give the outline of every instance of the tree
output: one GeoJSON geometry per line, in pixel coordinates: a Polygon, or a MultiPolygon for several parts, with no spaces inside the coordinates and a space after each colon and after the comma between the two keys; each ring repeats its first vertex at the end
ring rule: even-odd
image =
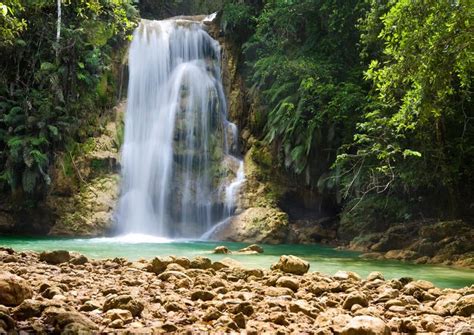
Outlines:
{"type": "Polygon", "coordinates": [[[474,174],[474,139],[471,82],[473,71],[473,28],[472,21],[474,9],[467,1],[420,1],[401,0],[390,1],[385,5],[373,0],[371,10],[361,26],[366,50],[374,50],[374,36],[383,43],[381,52],[372,52],[373,57],[364,77],[373,84],[370,107],[365,111],[363,122],[358,123],[354,141],[338,158],[338,166],[344,175],[341,179],[349,199],[356,199],[348,206],[353,208],[367,195],[372,193],[404,200],[410,216],[418,214],[454,217],[461,214],[461,209],[466,209],[472,198],[474,174]],[[377,19],[374,13],[385,13],[377,19]]]}

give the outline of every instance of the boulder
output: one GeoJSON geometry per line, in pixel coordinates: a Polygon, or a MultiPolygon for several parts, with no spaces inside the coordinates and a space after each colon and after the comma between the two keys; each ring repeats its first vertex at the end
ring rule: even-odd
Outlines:
{"type": "Polygon", "coordinates": [[[63,295],[64,292],[63,291],[60,287],[56,286],[50,286],[52,287],[47,287],[43,290],[41,292],[41,296],[48,299],[52,299],[54,296],[59,295],[63,295]]]}
{"type": "Polygon", "coordinates": [[[188,269],[190,267],[190,263],[191,263],[189,259],[184,257],[171,257],[173,260],[173,262],[181,266],[186,269],[188,269]]]}
{"type": "Polygon", "coordinates": [[[69,261],[71,257],[69,252],[65,250],[56,250],[54,251],[48,251],[42,252],[39,256],[39,260],[45,262],[49,264],[55,265],[67,262],[69,261]]]}
{"type": "Polygon", "coordinates": [[[171,333],[177,331],[178,329],[178,327],[174,324],[170,322],[167,322],[163,324],[161,328],[167,333],[171,333]]]}
{"type": "Polygon", "coordinates": [[[342,306],[344,309],[351,310],[352,306],[357,304],[363,307],[367,307],[368,305],[368,301],[366,297],[362,294],[358,292],[354,292],[354,293],[349,294],[344,301],[342,306]]]}
{"type": "Polygon", "coordinates": [[[232,318],[235,323],[239,328],[244,329],[246,328],[246,321],[245,317],[242,313],[238,313],[232,318]]]}
{"type": "Polygon", "coordinates": [[[288,215],[282,211],[276,208],[260,207],[252,207],[245,210],[241,213],[233,217],[228,224],[224,226],[216,232],[213,238],[219,240],[242,241],[242,242],[276,244],[283,243],[287,237],[289,228],[288,219],[288,215]]]}
{"type": "Polygon", "coordinates": [[[319,296],[320,295],[331,290],[331,285],[325,282],[317,282],[312,284],[308,287],[308,291],[314,294],[319,296]]]}
{"type": "Polygon", "coordinates": [[[233,314],[237,314],[241,313],[247,316],[249,316],[253,314],[254,313],[254,309],[251,303],[247,302],[241,302],[236,306],[231,309],[231,311],[233,314]]]}
{"type": "Polygon", "coordinates": [[[342,329],[341,335],[390,335],[391,333],[390,328],[386,325],[384,321],[379,318],[370,316],[362,315],[364,316],[357,316],[351,319],[347,325],[342,329]]]}
{"type": "Polygon", "coordinates": [[[208,269],[211,267],[212,263],[210,259],[205,257],[198,256],[191,260],[190,264],[190,268],[195,269],[208,269]]]}
{"type": "Polygon", "coordinates": [[[229,258],[225,258],[221,260],[213,263],[212,262],[211,268],[217,271],[222,269],[225,268],[231,268],[229,269],[236,268],[243,268],[243,264],[239,262],[236,260],[229,258]]]}
{"type": "Polygon", "coordinates": [[[102,305],[98,302],[93,300],[89,300],[85,302],[84,303],[79,309],[81,311],[89,312],[95,310],[101,309],[102,305]]]}
{"type": "Polygon", "coordinates": [[[139,301],[134,299],[128,295],[120,295],[118,296],[114,295],[105,300],[102,310],[105,312],[112,309],[124,309],[130,311],[133,317],[140,315],[144,308],[144,304],[139,301]]]}
{"type": "Polygon", "coordinates": [[[58,307],[47,307],[43,313],[43,316],[46,322],[54,327],[57,330],[55,331],[69,334],[74,333],[89,333],[93,330],[97,330],[98,328],[96,324],[88,318],[80,313],[72,310],[68,310],[58,307]]]}
{"type": "Polygon", "coordinates": [[[222,313],[214,307],[212,306],[208,308],[202,319],[203,319],[203,321],[207,322],[219,319],[222,315],[222,313]]]}
{"type": "Polygon", "coordinates": [[[291,302],[289,306],[289,311],[293,313],[298,313],[300,312],[314,319],[317,315],[317,313],[312,312],[312,308],[306,300],[297,300],[292,302],[291,302]]]}
{"type": "Polygon", "coordinates": [[[216,254],[230,254],[231,252],[227,247],[223,246],[218,246],[214,249],[213,253],[216,254]]]}
{"type": "Polygon", "coordinates": [[[26,320],[32,317],[39,317],[41,314],[44,308],[41,303],[35,300],[29,299],[25,299],[20,305],[13,309],[12,313],[16,320],[26,320]]]}
{"type": "Polygon", "coordinates": [[[361,279],[361,277],[357,274],[353,272],[349,271],[337,271],[334,275],[333,277],[338,280],[347,280],[360,281],[361,279]]]}
{"type": "Polygon", "coordinates": [[[287,276],[281,276],[276,282],[276,286],[279,287],[285,287],[290,289],[294,291],[295,292],[298,290],[299,286],[299,282],[297,279],[287,276]]]}
{"type": "Polygon", "coordinates": [[[127,323],[133,320],[133,318],[132,314],[129,310],[123,309],[110,309],[105,313],[106,317],[112,321],[116,320],[120,320],[125,323],[127,323]]]}
{"type": "Polygon", "coordinates": [[[8,314],[1,312],[0,313],[0,333],[5,334],[14,334],[18,332],[15,332],[15,321],[8,314]]]}
{"type": "Polygon", "coordinates": [[[172,312],[170,311],[177,312],[184,311],[186,310],[186,306],[183,304],[179,302],[175,301],[170,301],[166,303],[165,302],[164,307],[167,312],[172,312]]]}
{"type": "Polygon", "coordinates": [[[198,290],[191,293],[191,300],[195,301],[196,300],[208,301],[213,299],[216,296],[211,292],[203,290],[198,290]]]}
{"type": "Polygon", "coordinates": [[[159,274],[165,271],[166,270],[168,265],[174,261],[169,257],[154,257],[151,262],[146,268],[147,271],[152,273],[159,274]]]}
{"type": "Polygon", "coordinates": [[[21,304],[24,300],[32,297],[33,293],[30,287],[29,283],[22,278],[9,272],[0,272],[0,304],[7,306],[16,306],[21,304]]]}
{"type": "Polygon", "coordinates": [[[286,273],[290,273],[298,275],[302,275],[308,272],[310,265],[307,261],[302,260],[302,259],[295,256],[288,255],[282,255],[277,263],[273,264],[271,267],[272,270],[280,270],[286,273]]]}
{"type": "Polygon", "coordinates": [[[373,281],[377,279],[382,280],[384,280],[384,277],[382,273],[378,272],[371,272],[367,277],[367,281],[373,281]]]}
{"type": "Polygon", "coordinates": [[[272,313],[271,313],[268,319],[270,321],[278,325],[287,326],[289,325],[289,323],[286,319],[285,314],[280,312],[274,312],[272,313]]]}
{"type": "Polygon", "coordinates": [[[254,244],[248,246],[244,248],[243,248],[238,251],[240,253],[262,253],[264,252],[263,248],[258,245],[254,244]]]}
{"type": "Polygon", "coordinates": [[[406,294],[412,295],[417,291],[427,291],[434,288],[435,287],[431,282],[424,280],[415,280],[417,281],[412,281],[405,285],[404,289],[403,289],[406,294]]]}
{"type": "Polygon", "coordinates": [[[474,314],[474,294],[469,294],[471,295],[464,296],[459,299],[453,309],[453,314],[456,314],[462,316],[471,317],[472,314],[474,314]]]}
{"type": "Polygon", "coordinates": [[[83,265],[89,262],[89,261],[87,257],[83,255],[75,255],[70,261],[71,264],[78,265],[83,265]]]}

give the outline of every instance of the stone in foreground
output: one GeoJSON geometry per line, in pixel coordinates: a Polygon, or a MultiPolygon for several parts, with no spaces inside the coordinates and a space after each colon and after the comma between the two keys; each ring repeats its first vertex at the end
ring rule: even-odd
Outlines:
{"type": "Polygon", "coordinates": [[[341,333],[341,335],[390,335],[391,333],[390,328],[386,325],[384,321],[376,317],[368,316],[364,315],[354,317],[344,328],[341,333]]]}
{"type": "Polygon", "coordinates": [[[7,306],[15,306],[19,305],[26,299],[31,298],[33,294],[28,284],[25,280],[20,277],[9,272],[0,272],[0,304],[7,306]]]}
{"type": "Polygon", "coordinates": [[[43,252],[39,255],[39,259],[40,261],[44,261],[49,264],[55,265],[67,262],[69,261],[71,257],[69,252],[65,250],[57,250],[53,251],[47,251],[43,252]]]}
{"type": "Polygon", "coordinates": [[[295,256],[288,255],[282,255],[277,263],[273,264],[271,267],[272,270],[280,270],[284,272],[298,275],[302,275],[308,272],[310,265],[308,262],[301,259],[295,256]]]}

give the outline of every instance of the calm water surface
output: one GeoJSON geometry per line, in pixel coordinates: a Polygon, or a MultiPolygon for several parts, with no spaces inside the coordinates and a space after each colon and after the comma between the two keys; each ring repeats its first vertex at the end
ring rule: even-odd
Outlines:
{"type": "Polygon", "coordinates": [[[396,261],[382,261],[361,259],[358,252],[340,251],[326,246],[316,245],[262,245],[265,251],[263,254],[253,255],[216,255],[211,253],[214,248],[219,245],[224,245],[233,250],[238,250],[248,244],[225,242],[167,240],[148,236],[131,236],[111,238],[89,238],[91,239],[36,237],[0,237],[0,246],[11,247],[16,250],[27,250],[38,251],[62,249],[81,253],[89,257],[99,259],[122,257],[133,261],[141,258],[148,259],[158,256],[166,256],[171,255],[188,257],[203,256],[216,260],[229,257],[239,261],[247,267],[254,268],[269,268],[271,264],[277,261],[280,255],[287,254],[298,256],[310,262],[310,271],[316,271],[328,274],[333,274],[340,270],[346,270],[353,271],[364,277],[373,271],[379,271],[383,273],[386,279],[405,277],[428,280],[440,287],[446,287],[457,288],[474,284],[474,270],[460,269],[443,266],[419,265],[396,261]]]}

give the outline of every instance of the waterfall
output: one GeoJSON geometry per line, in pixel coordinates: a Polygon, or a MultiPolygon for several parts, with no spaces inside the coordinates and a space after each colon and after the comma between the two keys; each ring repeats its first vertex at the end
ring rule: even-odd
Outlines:
{"type": "Polygon", "coordinates": [[[134,34],[129,53],[129,81],[124,143],[122,149],[122,177],[121,194],[116,215],[118,232],[122,234],[146,234],[172,238],[181,237],[191,238],[200,236],[218,223],[230,217],[235,209],[238,189],[245,179],[243,163],[238,157],[238,133],[236,125],[227,120],[227,106],[221,79],[220,46],[206,31],[203,22],[214,19],[210,16],[201,21],[179,18],[160,21],[142,20],[134,34]]]}

